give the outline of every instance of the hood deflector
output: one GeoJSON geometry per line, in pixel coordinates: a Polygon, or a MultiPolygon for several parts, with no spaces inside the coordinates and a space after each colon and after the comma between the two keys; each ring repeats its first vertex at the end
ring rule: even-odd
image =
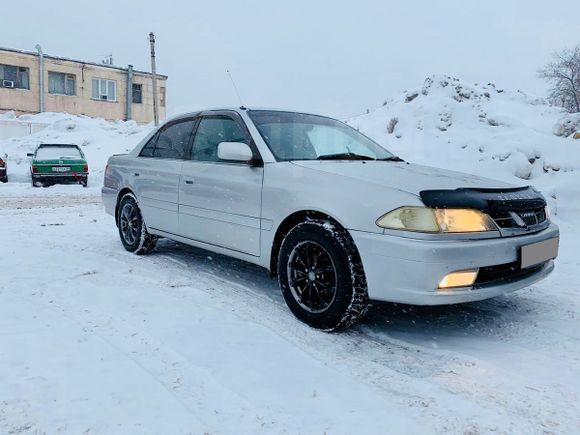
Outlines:
{"type": "Polygon", "coordinates": [[[530,186],[518,188],[486,189],[464,188],[460,188],[453,190],[425,190],[420,192],[421,199],[426,206],[433,208],[470,208],[479,210],[483,212],[522,211],[542,208],[546,206],[546,202],[543,195],[530,186]]]}

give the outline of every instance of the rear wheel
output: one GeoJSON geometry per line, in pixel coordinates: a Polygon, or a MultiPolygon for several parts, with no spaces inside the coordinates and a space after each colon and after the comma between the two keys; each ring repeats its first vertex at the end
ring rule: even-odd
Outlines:
{"type": "Polygon", "coordinates": [[[126,250],[135,254],[140,255],[148,253],[154,249],[157,241],[157,237],[150,234],[148,232],[140,210],[133,194],[126,194],[120,201],[117,214],[117,224],[122,243],[126,250]]]}
{"type": "Polygon", "coordinates": [[[286,302],[293,314],[302,321],[316,328],[332,331],[349,327],[365,314],[369,305],[366,280],[358,252],[348,232],[331,221],[319,220],[312,220],[299,224],[293,228],[282,242],[278,265],[278,274],[281,289],[286,302]]]}
{"type": "Polygon", "coordinates": [[[36,178],[34,177],[32,177],[32,186],[35,187],[43,187],[43,183],[36,178]]]}

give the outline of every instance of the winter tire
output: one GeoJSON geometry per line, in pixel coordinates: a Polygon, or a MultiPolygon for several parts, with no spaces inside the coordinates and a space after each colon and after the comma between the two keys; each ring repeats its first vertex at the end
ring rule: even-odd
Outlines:
{"type": "Polygon", "coordinates": [[[280,285],[285,301],[292,312],[297,318],[315,328],[331,331],[343,329],[352,325],[366,313],[369,303],[366,279],[360,257],[352,239],[346,230],[327,220],[310,220],[296,225],[283,240],[278,261],[278,274],[280,285]]]}
{"type": "Polygon", "coordinates": [[[131,194],[126,194],[120,201],[117,214],[117,225],[119,230],[119,234],[123,245],[126,250],[137,255],[142,255],[148,253],[154,249],[158,238],[148,233],[135,197],[131,194]]]}

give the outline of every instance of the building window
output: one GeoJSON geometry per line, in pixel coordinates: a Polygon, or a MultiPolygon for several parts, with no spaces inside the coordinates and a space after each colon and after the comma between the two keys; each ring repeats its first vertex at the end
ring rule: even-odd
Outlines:
{"type": "Polygon", "coordinates": [[[132,84],[132,102],[134,103],[141,104],[142,102],[142,85],[140,84],[132,84]]]}
{"type": "Polygon", "coordinates": [[[116,81],[112,80],[93,78],[92,81],[92,98],[105,101],[117,101],[116,92],[117,90],[116,81]]]}
{"type": "Polygon", "coordinates": [[[30,89],[29,80],[29,70],[28,68],[9,65],[0,64],[0,87],[9,88],[30,89]]]}
{"type": "Polygon", "coordinates": [[[160,105],[161,107],[165,107],[166,103],[166,88],[164,87],[160,87],[160,105]]]}
{"type": "Polygon", "coordinates": [[[75,75],[56,72],[48,72],[49,88],[49,93],[54,94],[73,96],[76,94],[75,89],[75,84],[76,80],[75,75]]]}

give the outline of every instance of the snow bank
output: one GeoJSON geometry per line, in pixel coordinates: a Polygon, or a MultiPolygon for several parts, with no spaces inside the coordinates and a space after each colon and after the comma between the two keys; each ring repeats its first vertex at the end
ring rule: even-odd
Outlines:
{"type": "Polygon", "coordinates": [[[501,89],[491,83],[468,85],[457,79],[443,75],[434,75],[426,79],[422,87],[406,91],[386,101],[383,106],[372,112],[349,119],[348,123],[378,141],[390,150],[408,161],[472,173],[521,185],[531,184],[542,190],[560,219],[572,219],[580,214],[580,142],[571,138],[573,130],[580,127],[580,117],[568,114],[542,100],[518,91],[514,92],[501,89]]]}
{"type": "Polygon", "coordinates": [[[0,140],[0,154],[8,154],[9,182],[30,183],[30,160],[26,154],[32,152],[41,143],[65,143],[79,145],[87,157],[90,170],[89,185],[96,186],[102,185],[103,173],[109,155],[128,152],[152,129],[152,125],[140,126],[134,121],[122,121],[110,122],[102,119],[58,113],[43,113],[35,115],[23,115],[17,118],[11,112],[3,115],[3,119],[11,119],[48,125],[45,129],[29,136],[0,140]]]}

